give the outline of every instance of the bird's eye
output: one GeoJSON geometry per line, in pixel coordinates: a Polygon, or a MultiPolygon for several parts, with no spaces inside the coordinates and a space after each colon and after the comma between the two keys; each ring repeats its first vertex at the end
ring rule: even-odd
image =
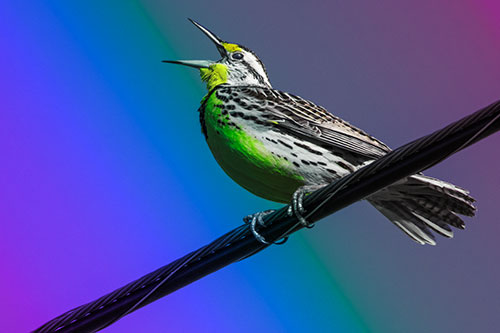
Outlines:
{"type": "Polygon", "coordinates": [[[244,56],[243,54],[238,52],[239,53],[233,53],[232,55],[232,59],[239,60],[241,60],[244,56]]]}

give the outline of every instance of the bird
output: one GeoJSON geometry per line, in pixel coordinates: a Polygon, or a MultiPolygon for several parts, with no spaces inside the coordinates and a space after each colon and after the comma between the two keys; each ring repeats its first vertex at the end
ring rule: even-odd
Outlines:
{"type": "MultiPolygon", "coordinates": [[[[201,80],[206,83],[207,93],[198,109],[202,132],[214,157],[226,174],[242,187],[261,198],[280,203],[290,203],[289,214],[295,214],[303,226],[311,226],[303,216],[304,212],[302,201],[307,194],[347,175],[389,153],[391,149],[381,141],[334,115],[321,106],[293,94],[274,89],[270,82],[265,66],[256,53],[243,45],[224,41],[204,26],[193,20],[188,19],[213,42],[221,57],[218,61],[202,60],[164,60],[163,62],[197,68],[200,72],[201,80]]],[[[418,244],[436,245],[434,233],[450,238],[454,237],[452,227],[465,230],[465,223],[459,215],[472,217],[475,213],[474,199],[469,195],[469,191],[447,182],[418,173],[407,177],[367,197],[367,201],[418,244]]],[[[263,223],[261,218],[272,211],[265,211],[250,215],[256,238],[264,243],[270,243],[255,230],[255,223],[263,223]]]]}

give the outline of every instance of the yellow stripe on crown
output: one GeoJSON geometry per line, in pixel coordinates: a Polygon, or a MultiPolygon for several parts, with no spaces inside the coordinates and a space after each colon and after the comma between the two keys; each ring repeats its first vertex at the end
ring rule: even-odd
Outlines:
{"type": "Polygon", "coordinates": [[[229,52],[242,51],[242,49],[236,44],[226,43],[222,43],[223,47],[229,52]]]}

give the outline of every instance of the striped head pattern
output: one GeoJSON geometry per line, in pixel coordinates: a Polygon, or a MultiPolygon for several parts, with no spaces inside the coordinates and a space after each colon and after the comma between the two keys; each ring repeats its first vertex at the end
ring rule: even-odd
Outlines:
{"type": "Polygon", "coordinates": [[[186,60],[164,61],[165,62],[179,64],[197,68],[200,70],[201,79],[207,84],[207,89],[210,90],[221,84],[234,85],[253,85],[258,86],[271,87],[269,79],[263,63],[253,51],[241,45],[226,42],[222,40],[206,28],[191,19],[190,21],[198,28],[214,43],[222,58],[218,61],[198,60],[186,60]]]}

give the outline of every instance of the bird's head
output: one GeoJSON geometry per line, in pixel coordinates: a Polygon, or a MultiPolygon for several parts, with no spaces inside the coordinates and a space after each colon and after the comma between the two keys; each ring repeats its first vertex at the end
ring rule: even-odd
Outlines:
{"type": "Polygon", "coordinates": [[[196,68],[200,70],[201,79],[207,84],[207,89],[210,90],[221,84],[238,85],[253,85],[271,87],[264,65],[258,57],[250,50],[244,46],[223,41],[208,29],[194,21],[189,19],[192,23],[204,33],[215,45],[222,58],[218,61],[200,60],[164,60],[163,62],[183,65],[196,68]]]}

